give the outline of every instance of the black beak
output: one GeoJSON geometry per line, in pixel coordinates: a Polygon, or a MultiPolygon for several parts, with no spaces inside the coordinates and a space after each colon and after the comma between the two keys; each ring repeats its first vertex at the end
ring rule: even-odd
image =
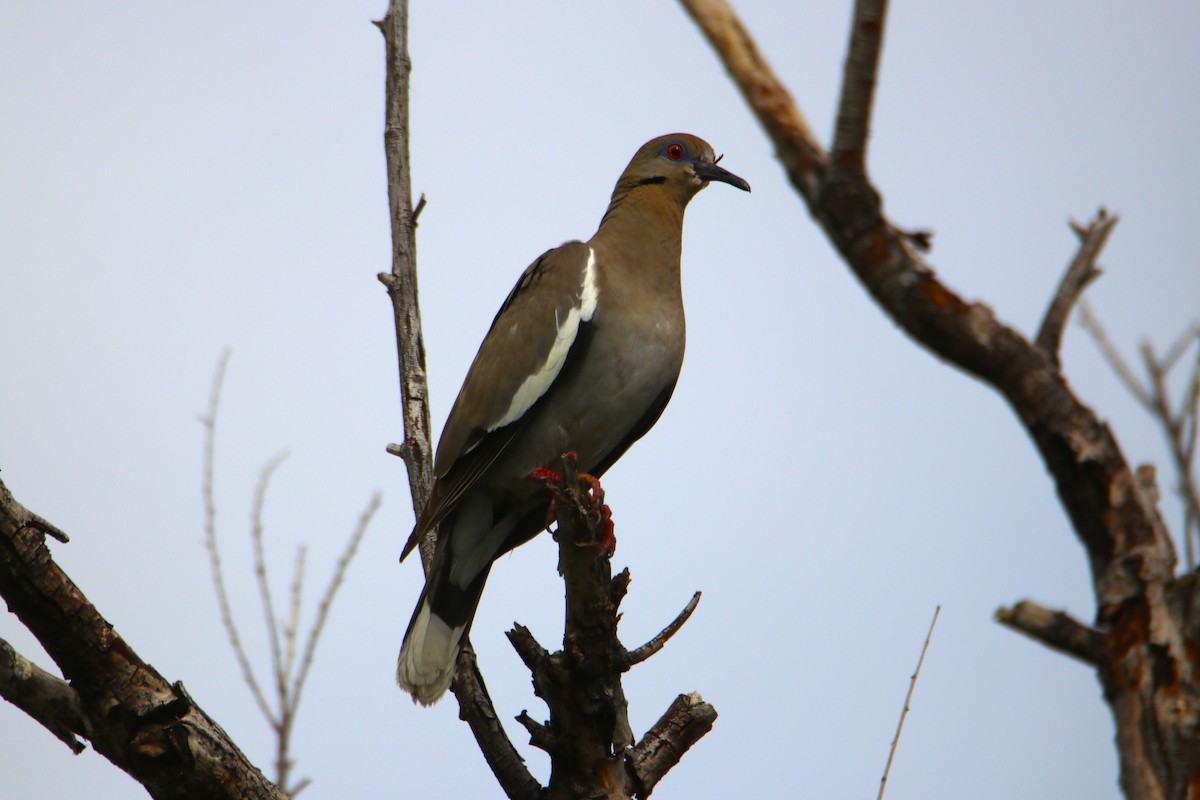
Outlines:
{"type": "Polygon", "coordinates": [[[708,181],[716,181],[726,183],[747,192],[751,191],[750,183],[715,164],[697,160],[694,164],[695,174],[702,179],[708,181]]]}

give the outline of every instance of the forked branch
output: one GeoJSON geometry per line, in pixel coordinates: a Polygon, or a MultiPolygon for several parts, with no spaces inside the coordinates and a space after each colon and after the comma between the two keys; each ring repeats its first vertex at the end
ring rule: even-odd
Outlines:
{"type": "Polygon", "coordinates": [[[202,797],[285,800],[285,795],[245,758],[225,732],[195,704],[180,683],[169,684],[152,666],[144,662],[54,561],[45,541],[44,532],[31,522],[32,516],[0,482],[0,595],[57,664],[79,699],[66,701],[77,710],[64,713],[59,720],[66,730],[88,737],[96,751],[140,782],[154,798],[202,797]]]}
{"type": "Polygon", "coordinates": [[[1063,331],[1071,310],[1080,298],[1084,289],[1101,274],[1096,260],[1118,218],[1107,214],[1104,209],[1100,209],[1095,220],[1087,225],[1072,224],[1073,229],[1081,240],[1080,247],[1068,267],[1046,312],[1034,343],[1051,359],[1055,367],[1059,366],[1059,353],[1063,331]]]}
{"type": "MultiPolygon", "coordinates": [[[[1193,720],[1200,716],[1200,688],[1194,656],[1198,636],[1188,611],[1193,608],[1194,576],[1175,579],[1175,549],[1158,514],[1148,474],[1135,475],[1108,426],[1074,394],[1060,370],[1057,355],[1064,320],[1090,275],[1113,220],[1103,213],[1081,228],[1085,242],[1051,304],[1036,342],[1023,335],[981,303],[966,301],[941,281],[921,256],[914,240],[884,216],[881,195],[871,181],[858,147],[869,129],[870,97],[867,65],[877,45],[854,29],[851,46],[867,55],[848,57],[833,162],[829,163],[800,113],[725,0],[681,0],[720,58],[771,141],[790,180],[843,260],[881,307],[912,338],[944,360],[979,378],[1005,397],[1042,456],[1077,537],[1086,550],[1097,605],[1096,626],[1107,633],[1099,673],[1117,724],[1122,786],[1129,797],[1185,797],[1198,783],[1195,754],[1199,745],[1193,720]]],[[[1085,643],[1062,648],[1082,657],[1092,652],[1091,638],[1072,628],[1085,643]]],[[[1026,632],[1038,631],[1049,640],[1051,627],[1026,620],[1026,632]]],[[[883,4],[861,4],[854,17],[857,26],[862,8],[878,9],[881,33],[883,4]]],[[[1194,450],[1194,426],[1183,437],[1183,451],[1194,450]]],[[[1065,645],[1072,638],[1061,635],[1053,640],[1065,645]]]]}

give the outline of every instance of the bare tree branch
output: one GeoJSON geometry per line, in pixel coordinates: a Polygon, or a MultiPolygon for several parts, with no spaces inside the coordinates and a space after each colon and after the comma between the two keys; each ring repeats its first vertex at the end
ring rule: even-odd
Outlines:
{"type": "Polygon", "coordinates": [[[216,421],[222,385],[230,354],[227,348],[219,357],[211,388],[207,413],[200,418],[204,431],[202,492],[205,512],[205,546],[208,553],[221,619],[243,676],[261,712],[274,729],[278,727],[279,720],[272,710],[258,682],[244,648],[233,616],[226,589],[217,541],[216,508],[214,496],[214,472],[216,421]]]}
{"type": "Polygon", "coordinates": [[[627,654],[624,662],[627,669],[644,661],[661,650],[665,645],[682,627],[690,618],[697,607],[701,597],[701,592],[697,591],[682,610],[672,622],[649,641],[627,654]]]}
{"type": "Polygon", "coordinates": [[[1151,580],[1172,573],[1175,557],[1170,542],[1144,538],[1153,527],[1134,489],[1133,476],[1109,430],[1074,395],[1045,354],[981,303],[967,303],[939,280],[900,231],[883,216],[877,192],[864,172],[857,180],[846,174],[835,181],[826,180],[827,165],[818,145],[809,139],[807,126],[797,127],[793,121],[802,117],[785,93],[775,93],[775,104],[758,103],[763,86],[779,86],[779,81],[748,43],[748,37],[724,0],[681,0],[702,26],[776,147],[793,184],[842,257],[880,306],[913,338],[944,359],[988,383],[1004,395],[1030,433],[1058,483],[1060,494],[1079,536],[1092,554],[1102,614],[1109,614],[1151,580]],[[1133,558],[1118,556],[1113,547],[1137,541],[1133,558]]]}
{"type": "Polygon", "coordinates": [[[868,137],[886,14],[887,0],[856,0],[851,27],[851,36],[844,66],[842,86],[830,159],[831,168],[862,170],[865,164],[868,137]]]}
{"type": "Polygon", "coordinates": [[[342,554],[339,558],[325,592],[321,599],[315,621],[309,633],[297,673],[291,687],[290,696],[292,706],[298,705],[313,660],[315,651],[335,596],[344,579],[346,571],[353,558],[371,520],[381,504],[382,498],[380,492],[375,492],[362,512],[342,554]]]}
{"type": "MultiPolygon", "coordinates": [[[[602,489],[596,479],[578,473],[573,453],[562,457],[555,478],[547,481],[557,522],[554,534],[559,550],[559,569],[566,587],[565,627],[561,651],[549,654],[525,627],[516,624],[507,636],[533,676],[535,694],[547,704],[550,720],[538,724],[524,711],[517,719],[530,733],[531,743],[552,755],[548,793],[553,798],[589,797],[616,800],[633,796],[647,797],[657,782],[712,725],[717,712],[696,695],[681,697],[649,734],[635,747],[621,677],[634,662],[617,637],[620,601],[626,596],[630,579],[628,569],[614,577],[611,570],[612,524],[602,489]]],[[[691,614],[699,600],[698,592],[677,619],[650,643],[635,651],[639,661],[658,651],[691,614]]]]}
{"type": "Polygon", "coordinates": [[[1189,552],[1189,569],[1195,565],[1191,555],[1193,522],[1200,519],[1200,494],[1193,471],[1194,465],[1197,405],[1197,388],[1200,384],[1200,352],[1194,371],[1188,378],[1183,401],[1177,415],[1172,409],[1167,383],[1168,373],[1172,364],[1176,363],[1182,352],[1178,345],[1174,346],[1163,360],[1157,360],[1149,342],[1143,344],[1142,355],[1149,379],[1152,414],[1160,423],[1168,444],[1177,478],[1177,490],[1185,507],[1184,534],[1189,552]]]}
{"type": "Polygon", "coordinates": [[[544,791],[538,780],[534,778],[504,730],[486,687],[472,647],[468,641],[460,655],[455,678],[451,688],[459,704],[460,718],[468,724],[502,790],[510,800],[538,800],[544,791]]]}
{"type": "MultiPolygon", "coordinates": [[[[271,661],[271,671],[274,678],[281,724],[288,704],[288,689],[284,667],[283,646],[276,621],[270,590],[263,544],[263,512],[267,490],[272,476],[288,455],[286,450],[276,455],[261,469],[252,504],[251,519],[251,535],[254,570],[264,616],[271,661]]],[[[280,784],[286,788],[286,781],[280,780],[280,784]]]]}
{"type": "Polygon", "coordinates": [[[682,757],[687,750],[711,730],[717,716],[715,708],[703,700],[699,693],[680,694],[663,715],[628,754],[627,763],[638,785],[636,796],[643,799],[649,796],[658,782],[682,757]]]}
{"type": "Polygon", "coordinates": [[[1088,226],[1072,225],[1081,240],[1080,247],[1069,265],[1047,310],[1035,340],[1035,345],[1043,351],[1056,367],[1060,367],[1059,352],[1063,330],[1070,312],[1086,287],[1100,275],[1096,260],[1118,218],[1107,215],[1103,208],[1099,210],[1095,222],[1088,226]]]}
{"type": "MultiPolygon", "coordinates": [[[[401,451],[407,467],[415,515],[420,514],[433,484],[431,432],[424,346],[417,292],[415,218],[412,203],[409,146],[409,77],[412,65],[407,46],[407,0],[390,0],[387,14],[377,25],[385,38],[386,79],[384,148],[386,157],[393,252],[391,272],[378,275],[392,300],[396,331],[404,430],[405,436],[401,451]]],[[[433,531],[421,545],[423,564],[428,565],[436,538],[433,531]]]]}
{"type": "Polygon", "coordinates": [[[78,756],[86,747],[75,735],[87,736],[87,726],[78,694],[68,683],[46,671],[24,657],[6,641],[0,639],[0,695],[38,722],[64,743],[78,756]]]}
{"type": "Polygon", "coordinates": [[[1161,360],[1156,357],[1150,342],[1143,342],[1140,351],[1148,377],[1145,385],[1135,376],[1093,312],[1086,305],[1081,308],[1081,322],[1091,335],[1114,372],[1130,392],[1159,424],[1166,438],[1177,480],[1176,488],[1185,509],[1181,537],[1184,543],[1185,563],[1190,572],[1196,565],[1195,549],[1200,537],[1200,488],[1197,483],[1195,468],[1197,432],[1200,419],[1200,345],[1191,371],[1185,378],[1185,388],[1178,411],[1172,410],[1168,383],[1169,373],[1193,343],[1200,344],[1200,323],[1191,324],[1175,341],[1161,360]]]}
{"type": "Polygon", "coordinates": [[[1134,397],[1149,410],[1153,411],[1154,405],[1153,401],[1109,337],[1091,308],[1086,299],[1079,303],[1081,325],[1089,332],[1114,372],[1134,397]]]}
{"type": "Polygon", "coordinates": [[[62,543],[69,543],[70,537],[60,529],[48,521],[36,514],[30,512],[30,518],[27,524],[37,530],[38,530],[62,543]]]}
{"type": "Polygon", "coordinates": [[[940,604],[936,608],[923,645],[916,668],[912,674],[894,737],[892,741],[880,784],[880,788],[877,796],[878,800],[882,800],[890,771],[906,717],[910,708],[911,700],[927,650],[929,646],[934,628],[940,612],[940,604]]]}
{"type": "Polygon", "coordinates": [[[1164,372],[1169,372],[1192,344],[1200,340],[1200,322],[1194,322],[1185,329],[1176,339],[1160,362],[1164,372]]]}
{"type": "Polygon", "coordinates": [[[245,757],[223,730],[192,701],[180,683],[170,684],[151,666],[145,663],[56,564],[46,546],[43,533],[30,524],[31,515],[0,482],[0,595],[53,659],[78,696],[84,720],[82,726],[95,750],[140,782],[154,798],[194,797],[286,800],[282,791],[270,783],[245,757]]]}
{"type": "Polygon", "coordinates": [[[307,550],[305,546],[301,544],[297,549],[292,581],[289,591],[289,606],[288,621],[285,627],[283,636],[285,647],[283,666],[283,675],[292,675],[296,655],[299,636],[299,623],[302,606],[303,588],[307,550]]]}
{"type": "Polygon", "coordinates": [[[995,620],[1060,652],[1080,660],[1092,666],[1099,666],[1103,659],[1104,638],[1102,633],[1076,620],[1064,611],[1054,611],[1030,600],[1022,600],[1012,607],[1001,607],[995,613],[995,620]]]}
{"type": "Polygon", "coordinates": [[[806,195],[816,189],[813,179],[819,169],[823,169],[826,159],[824,150],[812,132],[811,128],[783,84],[779,81],[728,3],[723,0],[681,0],[684,9],[695,21],[713,48],[776,147],[776,152],[794,186],[806,195]]]}
{"type": "MultiPolygon", "coordinates": [[[[1097,607],[1097,627],[1107,632],[1104,660],[1098,672],[1115,719],[1123,790],[1132,798],[1184,797],[1192,788],[1200,771],[1192,754],[1200,751],[1200,737],[1192,720],[1200,717],[1200,679],[1193,654],[1200,638],[1187,610],[1194,608],[1192,579],[1175,579],[1176,551],[1149,493],[1143,489],[1108,427],[1076,397],[1049,353],[1003,322],[983,303],[965,301],[937,278],[903,230],[884,217],[880,195],[864,169],[848,170],[829,164],[794,104],[724,0],[681,0],[721,59],[772,142],[789,179],[843,260],[881,307],[912,338],[944,360],[987,383],[1003,395],[1030,436],[1054,481],[1077,538],[1086,550],[1097,607]]],[[[1044,345],[1054,339],[1054,311],[1044,345]]],[[[859,130],[869,130],[869,118],[856,121],[859,130]]]]}
{"type": "MultiPolygon", "coordinates": [[[[433,485],[431,432],[424,346],[418,302],[415,235],[416,215],[412,208],[408,126],[410,58],[407,47],[407,0],[390,0],[387,14],[377,24],[385,39],[386,84],[384,145],[387,164],[389,202],[393,247],[392,270],[379,276],[392,301],[396,331],[404,430],[404,444],[388,450],[404,457],[415,515],[420,515],[433,485]]],[[[460,716],[468,722],[484,757],[509,798],[533,798],[542,788],[529,772],[499,722],[476,663],[473,647],[465,640],[451,688],[460,704],[460,716]]],[[[419,545],[423,569],[428,575],[436,542],[436,529],[419,545]]]]}
{"type": "Polygon", "coordinates": [[[276,739],[275,782],[293,797],[311,782],[306,778],[293,785],[290,776],[294,761],[290,755],[291,738],[303,687],[332,603],[371,519],[381,503],[381,495],[376,491],[362,513],[336,565],[329,584],[319,604],[314,624],[310,630],[298,666],[296,662],[306,548],[299,547],[290,591],[287,621],[280,632],[269,582],[264,541],[264,508],[270,480],[287,455],[286,450],[271,459],[261,470],[252,501],[250,534],[254,571],[270,652],[270,673],[275,689],[276,709],[271,708],[255,674],[234,621],[225,586],[217,542],[214,476],[216,417],[228,354],[226,350],[219,359],[211,391],[208,412],[200,419],[205,428],[203,495],[205,506],[205,539],[223,623],[245,680],[276,739]]]}

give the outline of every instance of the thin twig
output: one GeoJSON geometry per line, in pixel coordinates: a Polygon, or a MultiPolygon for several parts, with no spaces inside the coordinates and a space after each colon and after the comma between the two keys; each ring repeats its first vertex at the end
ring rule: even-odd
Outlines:
{"type": "Polygon", "coordinates": [[[1148,392],[1142,385],[1111,340],[1088,302],[1085,298],[1079,302],[1080,322],[1093,338],[1105,359],[1129,392],[1146,408],[1153,411],[1155,405],[1148,392]]]}
{"type": "Polygon", "coordinates": [[[1085,303],[1081,303],[1081,322],[1087,329],[1118,378],[1159,424],[1167,441],[1177,479],[1177,490],[1184,506],[1182,536],[1186,564],[1189,571],[1196,566],[1195,543],[1200,537],[1200,490],[1197,486],[1194,466],[1197,436],[1197,423],[1200,418],[1200,348],[1190,374],[1177,412],[1172,410],[1167,382],[1168,374],[1186,352],[1189,345],[1200,339],[1200,323],[1192,323],[1173,343],[1163,358],[1158,359],[1150,342],[1141,344],[1140,352],[1148,377],[1146,384],[1142,384],[1124,360],[1096,316],[1085,303]]]}
{"type": "Polygon", "coordinates": [[[1164,371],[1169,372],[1190,346],[1195,342],[1200,340],[1200,323],[1192,322],[1177,338],[1167,351],[1160,363],[1164,371]]]}
{"type": "Polygon", "coordinates": [[[1063,330],[1070,312],[1087,286],[1100,275],[1096,260],[1118,218],[1107,214],[1104,209],[1100,209],[1095,220],[1087,226],[1073,225],[1081,240],[1080,246],[1064,274],[1045,314],[1034,344],[1045,353],[1057,367],[1063,330]]]}
{"type": "Polygon", "coordinates": [[[199,419],[204,427],[203,468],[202,491],[205,515],[205,546],[208,552],[222,622],[244,678],[261,712],[273,727],[278,726],[278,721],[259,685],[242,644],[231,610],[225,585],[217,543],[216,524],[216,510],[213,485],[216,419],[221,389],[230,352],[227,348],[219,357],[211,388],[207,414],[199,419]]]}
{"type": "Polygon", "coordinates": [[[830,159],[831,166],[835,169],[848,168],[861,170],[865,163],[871,115],[886,17],[887,0],[857,0],[854,7],[850,41],[844,65],[842,86],[830,159]]]}
{"type": "Polygon", "coordinates": [[[308,636],[298,672],[292,684],[291,701],[293,709],[298,705],[303,687],[312,662],[314,653],[325,623],[335,595],[343,580],[348,566],[354,555],[373,516],[381,505],[381,493],[375,492],[362,513],[356,526],[347,543],[346,547],[337,563],[328,586],[320,602],[316,618],[308,636]]]}
{"type": "MultiPolygon", "coordinates": [[[[1196,359],[1192,367],[1192,373],[1181,405],[1182,425],[1186,428],[1184,454],[1189,464],[1193,461],[1196,452],[1197,432],[1200,427],[1200,347],[1198,347],[1196,359]]],[[[1200,344],[1200,336],[1197,343],[1200,344]]]]}
{"type": "Polygon", "coordinates": [[[293,577],[289,593],[290,597],[288,622],[284,632],[285,651],[283,670],[285,675],[292,675],[298,640],[299,620],[302,605],[303,585],[307,548],[302,545],[297,548],[293,577]]]}
{"type": "Polygon", "coordinates": [[[634,650],[627,653],[624,663],[627,669],[644,661],[660,651],[665,645],[682,627],[690,618],[698,605],[701,597],[701,591],[696,591],[691,599],[673,621],[649,641],[634,650]]]}
{"type": "Polygon", "coordinates": [[[1156,359],[1152,346],[1148,342],[1143,344],[1141,351],[1151,386],[1152,414],[1159,422],[1166,436],[1177,478],[1177,491],[1184,506],[1184,527],[1183,532],[1188,569],[1193,569],[1195,565],[1192,529],[1196,520],[1200,520],[1200,494],[1193,474],[1196,433],[1197,398],[1200,384],[1200,352],[1192,374],[1188,376],[1188,382],[1178,414],[1172,411],[1167,383],[1168,371],[1182,353],[1177,342],[1162,360],[1156,359]]]}
{"type": "Polygon", "coordinates": [[[277,731],[276,763],[277,782],[293,797],[311,782],[307,777],[294,785],[288,786],[288,778],[295,761],[289,757],[291,736],[303,688],[312,663],[317,645],[335,596],[371,520],[381,503],[381,493],[375,492],[362,513],[335,568],[329,584],[320,602],[316,618],[309,633],[297,673],[293,679],[290,671],[295,651],[305,549],[301,548],[298,553],[297,566],[291,592],[292,598],[289,624],[286,633],[286,654],[277,674],[279,685],[280,710],[277,731]]]}
{"type": "Polygon", "coordinates": [[[882,800],[893,760],[906,716],[910,708],[910,703],[926,652],[929,646],[934,627],[940,613],[940,605],[937,605],[925,639],[917,665],[911,677],[909,685],[894,737],[891,744],[884,772],[882,776],[877,800],[882,800]]]}
{"type": "Polygon", "coordinates": [[[284,669],[281,638],[276,621],[270,590],[263,544],[263,511],[268,487],[272,476],[288,455],[286,450],[276,455],[262,468],[254,494],[251,515],[251,537],[253,554],[254,570],[266,626],[272,668],[281,720],[288,703],[287,675],[284,669]]]}

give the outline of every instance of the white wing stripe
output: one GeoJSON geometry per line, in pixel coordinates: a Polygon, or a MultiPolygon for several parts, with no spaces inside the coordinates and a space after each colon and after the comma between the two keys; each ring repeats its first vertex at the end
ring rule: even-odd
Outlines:
{"type": "Polygon", "coordinates": [[[586,322],[591,320],[596,308],[598,297],[598,287],[596,282],[595,259],[595,254],[593,249],[589,247],[589,254],[582,284],[580,314],[582,321],[586,322]]]}
{"type": "Polygon", "coordinates": [[[549,388],[560,372],[570,348],[575,341],[580,323],[590,321],[595,313],[598,297],[596,278],[594,250],[590,249],[583,277],[579,307],[572,307],[568,312],[565,320],[559,322],[555,311],[557,326],[556,338],[544,365],[528,377],[516,391],[506,413],[488,431],[495,430],[519,419],[549,388]]]}

